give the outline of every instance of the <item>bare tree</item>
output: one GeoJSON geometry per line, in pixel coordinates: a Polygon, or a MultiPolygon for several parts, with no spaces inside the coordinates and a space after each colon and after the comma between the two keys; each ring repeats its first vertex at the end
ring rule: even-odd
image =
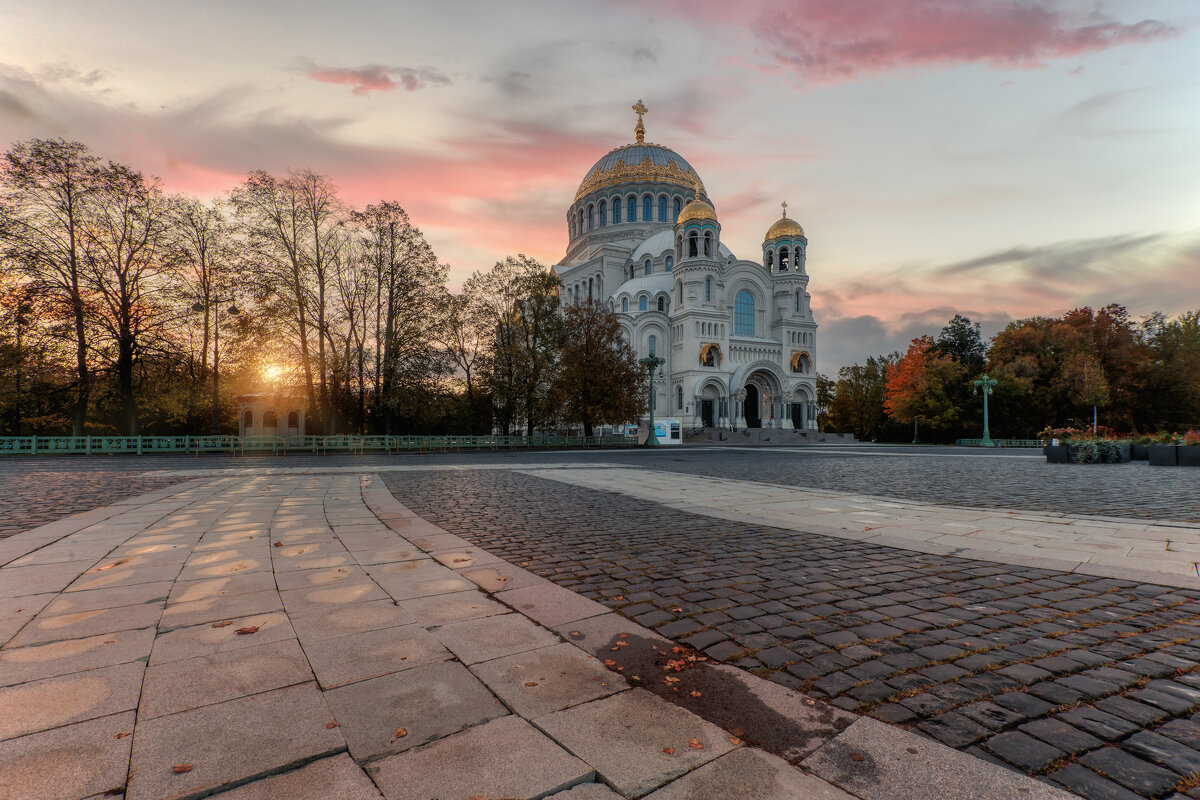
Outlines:
{"type": "Polygon", "coordinates": [[[97,299],[95,318],[103,339],[112,347],[111,361],[121,401],[121,427],[127,435],[137,435],[139,431],[138,409],[134,391],[134,372],[150,334],[160,334],[170,310],[160,302],[173,268],[168,232],[171,221],[170,203],[157,180],[147,181],[141,173],[119,164],[110,162],[96,172],[97,190],[89,203],[84,236],[84,267],[81,280],[97,299]]]}
{"type": "Polygon", "coordinates": [[[71,432],[77,436],[83,433],[91,387],[91,373],[89,368],[88,303],[82,283],[82,221],[88,198],[95,192],[97,159],[83,143],[58,140],[32,139],[15,144],[4,156],[0,169],[0,229],[5,234],[0,241],[5,254],[28,274],[38,292],[55,297],[71,324],[74,340],[76,383],[76,395],[71,432]]]}

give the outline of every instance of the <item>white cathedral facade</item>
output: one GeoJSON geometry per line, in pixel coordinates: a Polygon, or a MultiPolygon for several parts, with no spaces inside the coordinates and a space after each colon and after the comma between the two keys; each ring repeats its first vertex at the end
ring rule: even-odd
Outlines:
{"type": "Polygon", "coordinates": [[[761,262],[737,258],[721,241],[721,223],[696,169],[672,149],[644,141],[643,106],[639,100],[635,143],[615,148],[596,163],[583,180],[567,213],[569,243],[565,257],[555,267],[563,283],[563,302],[599,301],[618,314],[625,337],[640,359],[652,354],[666,360],[655,383],[655,415],[680,419],[684,427],[816,429],[815,322],[811,310],[806,259],[808,241],[801,226],[784,212],[765,232],[761,262]]]}

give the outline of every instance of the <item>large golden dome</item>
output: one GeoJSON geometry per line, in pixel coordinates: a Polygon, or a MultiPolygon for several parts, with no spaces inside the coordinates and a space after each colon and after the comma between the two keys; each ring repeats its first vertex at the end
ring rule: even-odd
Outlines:
{"type": "Polygon", "coordinates": [[[803,229],[799,223],[792,219],[786,216],[786,203],[783,203],[782,217],[771,225],[766,234],[764,241],[769,241],[777,238],[790,237],[801,237],[805,236],[803,229]]]}
{"type": "Polygon", "coordinates": [[[697,197],[687,204],[681,211],[677,219],[676,224],[681,224],[691,220],[706,220],[717,221],[716,211],[710,203],[697,197]]]}

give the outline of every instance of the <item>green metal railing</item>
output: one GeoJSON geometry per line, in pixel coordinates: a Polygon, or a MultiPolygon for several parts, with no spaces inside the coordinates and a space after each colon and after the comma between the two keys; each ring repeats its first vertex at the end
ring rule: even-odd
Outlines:
{"type": "Polygon", "coordinates": [[[521,449],[633,447],[637,441],[624,437],[537,436],[439,436],[348,435],[329,436],[78,436],[46,436],[0,437],[0,455],[87,455],[136,454],[267,453],[284,454],[290,452],[320,453],[335,452],[410,452],[521,449]]]}
{"type": "MultiPolygon", "coordinates": [[[[992,446],[999,448],[1040,448],[1045,445],[1041,440],[1029,439],[992,439],[992,446]]],[[[981,439],[958,439],[955,444],[959,446],[979,447],[984,446],[981,439]]]]}

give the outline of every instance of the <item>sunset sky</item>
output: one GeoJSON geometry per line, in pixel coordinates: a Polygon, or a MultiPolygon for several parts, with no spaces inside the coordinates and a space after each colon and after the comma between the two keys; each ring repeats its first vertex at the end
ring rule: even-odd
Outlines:
{"type": "Polygon", "coordinates": [[[586,171],[610,148],[633,141],[633,102],[645,101],[647,140],[674,148],[697,167],[721,217],[724,241],[741,257],[759,259],[761,238],[785,199],[809,235],[808,267],[820,335],[817,367],[824,373],[938,329],[957,311],[982,322],[990,335],[1012,318],[1120,301],[1139,317],[1154,310],[1176,313],[1200,307],[1200,4],[1192,0],[738,0],[658,0],[454,2],[79,2],[0,0],[0,148],[28,136],[77,138],[99,154],[160,176],[169,190],[210,197],[230,189],[250,170],[308,167],[330,176],[353,205],[395,199],[407,209],[451,269],[452,284],[508,255],[523,252],[554,264],[566,246],[565,211],[586,171]]]}

